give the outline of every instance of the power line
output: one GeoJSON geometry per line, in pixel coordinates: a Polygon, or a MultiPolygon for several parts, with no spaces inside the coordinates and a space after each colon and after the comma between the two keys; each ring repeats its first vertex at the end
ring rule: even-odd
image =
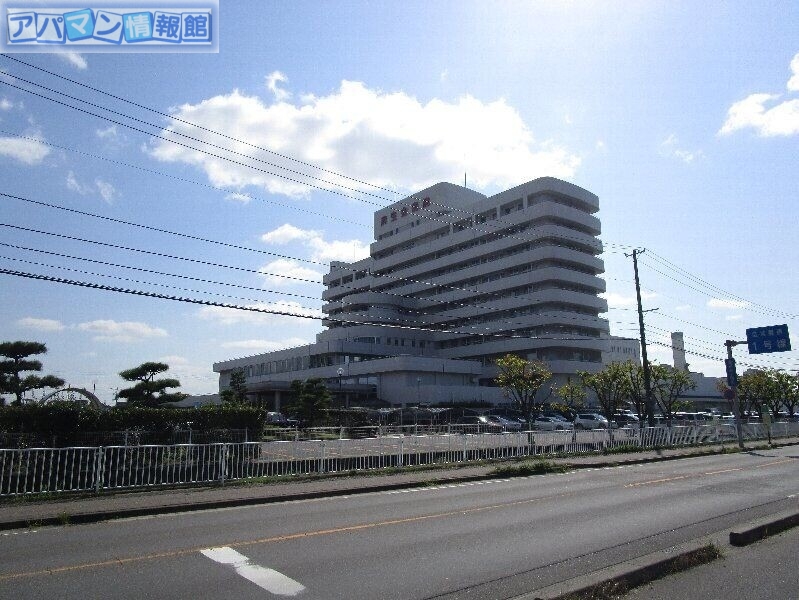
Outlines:
{"type": "MultiPolygon", "coordinates": [[[[726,291],[706,281],[691,274],[658,255],[654,255],[653,258],[662,265],[678,273],[690,281],[693,281],[713,292],[727,297],[737,302],[747,304],[739,307],[743,310],[747,310],[760,313],[795,319],[799,317],[799,315],[770,308],[751,301],[726,291]]],[[[646,265],[652,270],[677,283],[711,298],[715,296],[708,291],[693,286],[685,282],[674,278],[650,265],[646,265]]]]}
{"type": "MultiPolygon", "coordinates": [[[[222,160],[294,183],[307,186],[379,207],[381,205],[363,198],[356,197],[334,189],[324,188],[314,184],[297,180],[282,174],[273,172],[198,148],[161,135],[146,131],[132,125],[115,120],[69,104],[10,83],[6,81],[0,81],[14,88],[83,113],[127,128],[189,149],[222,160]]],[[[19,78],[27,83],[107,111],[144,124],[162,131],[161,127],[131,116],[120,113],[52,89],[42,85],[19,78]]],[[[180,134],[189,139],[245,157],[258,162],[266,162],[258,158],[203,141],[184,134],[180,134]]],[[[492,224],[489,228],[483,228],[482,232],[491,233],[499,231],[508,223],[499,218],[496,225],[492,224]]],[[[437,218],[428,214],[418,215],[425,220],[451,225],[451,221],[437,218]]],[[[436,204],[449,211],[454,211],[471,215],[466,209],[436,204]]],[[[583,243],[584,239],[562,235],[561,237],[583,243]]],[[[620,246],[608,242],[607,247],[620,246]]],[[[388,199],[366,193],[386,201],[388,199]]],[[[474,231],[481,231],[481,228],[473,227],[474,231]]],[[[312,178],[313,177],[302,173],[301,176],[312,178]]],[[[316,179],[325,183],[332,183],[320,179],[316,179]]],[[[271,165],[281,167],[267,162],[271,165]]]]}
{"type": "Polygon", "coordinates": [[[229,194],[241,194],[251,199],[256,199],[262,202],[299,212],[362,227],[371,228],[371,225],[346,219],[333,214],[310,210],[298,205],[279,202],[262,196],[255,196],[251,193],[243,194],[236,190],[210,184],[134,164],[116,160],[109,157],[90,153],[76,148],[58,144],[38,138],[19,134],[0,129],[0,133],[21,139],[31,141],[54,148],[64,150],[127,168],[172,179],[182,183],[186,183],[229,194]]]}
{"type": "MultiPolygon", "coordinates": [[[[439,334],[440,330],[416,326],[402,325],[389,325],[379,322],[370,322],[349,320],[291,312],[284,310],[271,309],[255,306],[247,306],[164,294],[142,290],[132,289],[56,277],[9,269],[0,268],[0,274],[10,275],[30,279],[132,295],[236,310],[316,320],[324,320],[355,325],[366,325],[408,330],[435,332],[439,334]]],[[[481,337],[494,337],[504,339],[527,339],[561,341],[580,341],[597,340],[601,338],[575,336],[567,337],[530,336],[485,333],[481,337]]],[[[470,332],[458,332],[454,331],[448,333],[474,335],[470,332]]]]}
{"type": "MultiPolygon", "coordinates": [[[[177,232],[124,220],[112,218],[54,204],[42,202],[0,192],[0,195],[41,206],[76,213],[80,215],[135,227],[194,240],[216,244],[227,247],[270,255],[293,260],[297,260],[327,266],[331,265],[324,263],[302,259],[288,255],[272,253],[251,248],[177,232]]],[[[493,295],[500,298],[501,294],[494,292],[486,292],[478,288],[453,284],[437,284],[424,280],[399,277],[391,274],[371,273],[375,277],[406,283],[416,283],[432,287],[475,294],[481,294],[488,297],[488,303],[493,295]]],[[[81,238],[32,229],[28,229],[8,224],[0,224],[2,226],[20,229],[51,236],[62,237],[75,241],[104,245],[128,251],[139,252],[139,249],[81,238]]],[[[256,271],[193,259],[186,259],[203,264],[253,272],[263,275],[269,275],[313,283],[320,283],[314,280],[310,280],[260,271],[256,271]]],[[[493,308],[484,302],[458,303],[461,306],[493,308]]],[[[383,295],[402,298],[414,298],[412,297],[381,290],[375,292],[383,295]]],[[[161,257],[181,260],[183,258],[151,251],[140,251],[161,257]]],[[[419,313],[428,316],[447,317],[446,313],[419,313]]],[[[429,298],[426,300],[439,304],[447,304],[436,299],[429,298]]],[[[346,289],[355,290],[361,289],[354,285],[349,287],[345,285],[346,289]]],[[[517,297],[530,298],[525,294],[521,294],[517,297]]],[[[354,272],[358,270],[353,268],[348,270],[354,272]]]]}
{"type": "Polygon", "coordinates": [[[288,155],[282,154],[268,148],[260,146],[180,118],[103,90],[75,80],[24,61],[18,58],[4,54],[0,54],[3,57],[69,82],[73,84],[110,97],[169,119],[222,137],[229,140],[246,145],[260,151],[266,152],[284,159],[361,184],[370,187],[398,195],[397,191],[386,188],[331,170],[309,163],[288,155]]]}

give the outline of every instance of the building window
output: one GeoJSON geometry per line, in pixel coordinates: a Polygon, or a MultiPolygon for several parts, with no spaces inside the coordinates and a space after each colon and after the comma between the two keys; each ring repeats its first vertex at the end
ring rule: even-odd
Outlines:
{"type": "Polygon", "coordinates": [[[388,217],[385,215],[384,214],[381,218],[381,226],[386,224],[387,222],[388,217]]]}
{"type": "Polygon", "coordinates": [[[407,216],[408,212],[408,208],[406,207],[402,207],[401,212],[401,216],[407,216]]]}
{"type": "Polygon", "coordinates": [[[425,197],[423,200],[422,205],[423,208],[429,207],[430,205],[430,199],[429,197],[425,197]]]}
{"type": "Polygon", "coordinates": [[[396,221],[397,219],[397,215],[396,211],[392,211],[391,216],[391,221],[396,221]]]}
{"type": "Polygon", "coordinates": [[[419,202],[414,202],[411,208],[412,212],[417,212],[419,209],[419,202]]]}

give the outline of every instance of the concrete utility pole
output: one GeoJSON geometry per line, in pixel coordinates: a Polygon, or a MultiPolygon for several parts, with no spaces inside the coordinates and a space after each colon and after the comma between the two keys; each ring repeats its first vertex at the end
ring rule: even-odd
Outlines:
{"type": "Polygon", "coordinates": [[[645,401],[648,426],[655,427],[654,412],[654,399],[652,395],[650,366],[647,356],[645,333],[639,278],[637,260],[637,255],[644,252],[645,250],[634,249],[631,255],[625,254],[627,257],[632,256],[633,261],[637,302],[643,369],[643,373],[645,393],[645,401]]]}

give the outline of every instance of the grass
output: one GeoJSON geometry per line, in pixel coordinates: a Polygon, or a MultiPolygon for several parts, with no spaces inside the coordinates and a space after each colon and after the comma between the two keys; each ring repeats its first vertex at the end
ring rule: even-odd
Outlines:
{"type": "Polygon", "coordinates": [[[535,459],[516,464],[499,466],[490,473],[499,477],[520,477],[552,473],[563,473],[570,470],[568,466],[554,463],[545,460],[535,459]]]}

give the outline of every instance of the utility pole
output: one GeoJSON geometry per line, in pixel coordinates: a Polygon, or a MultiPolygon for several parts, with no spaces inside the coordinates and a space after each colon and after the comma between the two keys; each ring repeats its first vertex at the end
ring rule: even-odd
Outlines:
{"type": "Polygon", "coordinates": [[[641,346],[645,395],[645,401],[648,426],[655,427],[654,414],[654,400],[652,395],[650,366],[647,355],[643,313],[637,259],[638,254],[643,253],[645,250],[634,249],[631,255],[625,254],[627,257],[632,256],[634,269],[636,294],[641,346]]]}
{"type": "Polygon", "coordinates": [[[728,358],[725,361],[727,376],[727,382],[730,389],[728,398],[733,402],[736,430],[739,448],[744,450],[744,445],[742,429],[742,417],[740,408],[740,404],[737,398],[737,390],[738,382],[736,370],[736,364],[732,354],[732,348],[737,345],[742,344],[747,344],[747,341],[742,341],[726,340],[725,343],[728,358]]]}

